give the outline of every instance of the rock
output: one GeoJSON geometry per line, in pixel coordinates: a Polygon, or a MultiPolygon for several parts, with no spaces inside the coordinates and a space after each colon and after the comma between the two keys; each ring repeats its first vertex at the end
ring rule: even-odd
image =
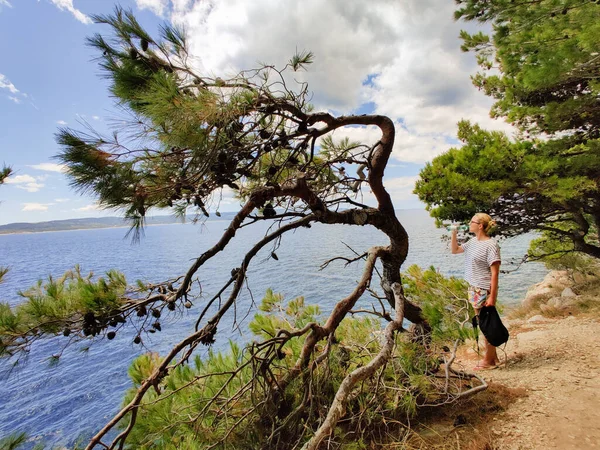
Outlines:
{"type": "Polygon", "coordinates": [[[554,308],[559,309],[563,309],[573,305],[575,302],[574,303],[574,298],[570,297],[564,297],[560,296],[562,297],[555,297],[549,300],[546,304],[547,305],[554,308]]]}
{"type": "Polygon", "coordinates": [[[536,322],[541,323],[545,323],[550,322],[550,320],[541,315],[535,315],[527,320],[528,323],[534,323],[536,322]]]}
{"type": "Polygon", "coordinates": [[[568,276],[567,271],[556,271],[556,270],[548,273],[542,281],[542,282],[536,284],[529,289],[522,303],[523,307],[534,307],[535,304],[554,296],[558,296],[565,288],[569,287],[571,283],[568,276]]]}
{"type": "Polygon", "coordinates": [[[587,274],[578,272],[576,272],[572,274],[575,284],[582,284],[590,282],[597,281],[598,279],[598,274],[592,273],[587,274]]]}
{"type": "Polygon", "coordinates": [[[506,319],[502,318],[503,322],[507,328],[515,328],[523,325],[524,323],[524,321],[520,319],[506,319]]]}
{"type": "Polygon", "coordinates": [[[561,297],[575,297],[576,295],[570,287],[568,287],[564,289],[561,294],[561,297]]]}

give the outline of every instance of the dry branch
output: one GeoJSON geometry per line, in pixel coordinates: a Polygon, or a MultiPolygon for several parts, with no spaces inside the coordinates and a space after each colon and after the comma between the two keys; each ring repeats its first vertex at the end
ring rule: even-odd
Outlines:
{"type": "Polygon", "coordinates": [[[325,420],[313,436],[302,448],[302,450],[316,450],[321,442],[332,433],[338,421],[345,413],[345,408],[348,398],[356,384],[372,376],[375,372],[389,361],[393,351],[396,331],[402,328],[404,305],[404,297],[400,286],[395,282],[392,287],[396,300],[394,320],[387,325],[384,332],[385,342],[376,357],[370,361],[367,365],[356,369],[346,376],[339,387],[325,420]]]}

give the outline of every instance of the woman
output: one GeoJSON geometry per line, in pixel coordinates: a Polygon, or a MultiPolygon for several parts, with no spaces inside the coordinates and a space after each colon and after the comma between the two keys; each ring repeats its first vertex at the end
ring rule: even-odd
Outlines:
{"type": "MultiPolygon", "coordinates": [[[[496,241],[490,238],[489,233],[496,224],[489,215],[484,213],[476,213],[469,223],[469,232],[476,234],[474,238],[459,246],[457,242],[457,228],[453,229],[451,239],[451,249],[453,254],[465,253],[465,278],[469,285],[468,294],[469,300],[478,316],[482,306],[495,306],[497,298],[499,269],[501,261],[500,254],[500,249],[496,241]]],[[[484,359],[476,365],[475,370],[482,370],[495,368],[498,361],[496,350],[484,337],[486,349],[484,359]]]]}

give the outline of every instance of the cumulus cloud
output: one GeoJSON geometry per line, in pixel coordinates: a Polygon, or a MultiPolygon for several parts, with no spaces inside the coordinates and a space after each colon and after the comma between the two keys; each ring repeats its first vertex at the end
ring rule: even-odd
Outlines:
{"type": "Polygon", "coordinates": [[[192,55],[200,57],[196,64],[203,70],[222,77],[255,66],[261,61],[282,67],[297,50],[313,50],[316,61],[304,72],[293,74],[297,80],[309,82],[309,87],[314,94],[312,102],[319,110],[326,109],[341,113],[355,112],[362,104],[370,104],[374,113],[387,115],[397,122],[398,135],[393,156],[400,161],[423,163],[451,147],[449,142],[455,141],[457,121],[463,118],[473,120],[488,128],[513,131],[506,123],[490,119],[488,114],[492,101],[471,85],[470,76],[478,70],[474,55],[461,53],[459,30],[470,25],[453,21],[454,3],[435,0],[408,0],[401,2],[374,0],[366,7],[361,2],[307,0],[301,4],[291,1],[255,0],[207,1],[172,0],[171,21],[187,27],[192,55]]]}
{"type": "Polygon", "coordinates": [[[17,176],[12,176],[6,179],[5,182],[7,184],[12,184],[16,187],[20,189],[26,190],[33,193],[39,191],[45,185],[38,182],[40,180],[28,175],[15,175],[17,176]]]}
{"type": "Polygon", "coordinates": [[[394,200],[394,202],[398,201],[402,201],[410,199],[417,199],[417,196],[413,192],[416,181],[420,178],[417,176],[407,176],[405,177],[400,177],[388,179],[385,180],[385,186],[391,196],[394,200]]]}
{"type": "MultiPolygon", "coordinates": [[[[450,142],[450,135],[442,132],[419,133],[414,131],[409,131],[403,123],[399,122],[395,122],[396,136],[392,153],[392,157],[399,161],[410,163],[423,163],[430,160],[439,154],[447,150],[452,146],[450,142]]],[[[347,127],[336,130],[333,134],[334,140],[340,140],[346,136],[352,141],[360,142],[369,145],[375,145],[380,138],[382,134],[379,128],[375,126],[370,126],[366,127],[347,127]]],[[[402,167],[403,164],[392,164],[387,167],[402,167]]]]}
{"type": "Polygon", "coordinates": [[[66,126],[67,124],[67,122],[63,120],[60,120],[56,121],[56,123],[62,126],[66,126]]]}
{"type": "Polygon", "coordinates": [[[68,198],[58,198],[54,199],[54,202],[59,203],[63,203],[68,202],[71,200],[68,198]]]}
{"type": "Polygon", "coordinates": [[[27,191],[31,193],[37,192],[46,185],[39,183],[35,182],[33,183],[27,183],[23,185],[19,185],[15,187],[26,190],[27,191]]]}
{"type": "Polygon", "coordinates": [[[47,211],[49,207],[53,205],[53,203],[41,204],[43,203],[23,203],[23,206],[22,211],[27,211],[31,212],[36,211],[47,211]]]}
{"type": "Polygon", "coordinates": [[[73,4],[73,0],[49,0],[61,10],[64,10],[69,12],[79,21],[84,24],[91,24],[92,20],[86,15],[79,10],[75,8],[73,4]]]}
{"type": "MultiPolygon", "coordinates": [[[[418,206],[420,202],[417,196],[413,192],[415,184],[419,177],[415,175],[416,176],[407,176],[391,178],[385,178],[384,182],[386,189],[390,195],[396,208],[410,208],[418,206]]],[[[358,200],[365,204],[374,206],[377,202],[374,195],[369,191],[363,188],[362,197],[358,200]]]]}
{"type": "Polygon", "coordinates": [[[136,5],[141,9],[147,9],[159,16],[163,16],[168,6],[169,2],[168,0],[136,0],[136,5]]]}
{"type": "Polygon", "coordinates": [[[300,4],[289,1],[276,2],[265,0],[249,2],[242,0],[226,2],[189,2],[175,0],[173,6],[172,21],[184,25],[189,32],[192,54],[201,56],[200,66],[219,75],[227,75],[243,68],[257,67],[259,60],[281,67],[298,51],[307,50],[314,51],[316,58],[309,71],[293,74],[297,80],[308,82],[315,93],[315,102],[321,107],[345,110],[355,108],[360,100],[362,83],[370,73],[376,72],[390,51],[389,44],[394,42],[398,27],[393,20],[395,6],[391,2],[382,1],[370,3],[368,8],[357,2],[308,0],[300,4]]]}
{"type": "Polygon", "coordinates": [[[95,204],[89,204],[83,207],[72,209],[75,211],[85,212],[94,211],[98,211],[101,209],[100,208],[97,204],[93,203],[95,204]]]}
{"type": "Polygon", "coordinates": [[[5,181],[6,184],[18,184],[29,183],[33,183],[37,180],[32,176],[28,175],[16,175],[8,178],[5,181]]]}
{"type": "Polygon", "coordinates": [[[59,172],[63,173],[67,170],[66,166],[60,164],[52,163],[39,163],[41,164],[31,165],[27,166],[38,170],[44,171],[55,172],[59,172]]]}

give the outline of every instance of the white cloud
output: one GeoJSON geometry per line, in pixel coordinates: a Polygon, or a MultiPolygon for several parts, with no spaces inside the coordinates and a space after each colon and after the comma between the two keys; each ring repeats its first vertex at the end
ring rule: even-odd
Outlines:
{"type": "Polygon", "coordinates": [[[22,211],[31,211],[29,212],[36,211],[47,211],[49,207],[53,205],[53,203],[41,204],[43,203],[24,203],[23,206],[22,211]]]}
{"type": "Polygon", "coordinates": [[[157,15],[162,17],[164,13],[168,6],[169,0],[136,0],[136,3],[139,9],[148,9],[157,15]]]}
{"type": "Polygon", "coordinates": [[[21,102],[22,101],[18,98],[13,96],[8,96],[8,98],[12,101],[17,104],[20,104],[21,102]]]}
{"type": "Polygon", "coordinates": [[[8,0],[0,0],[0,11],[1,11],[3,6],[5,6],[11,8],[12,8],[12,6],[8,0]]]}
{"type": "Polygon", "coordinates": [[[67,122],[63,120],[60,120],[56,121],[56,123],[62,126],[66,126],[67,124],[67,122]]]}
{"type": "Polygon", "coordinates": [[[33,183],[37,180],[32,176],[28,175],[15,175],[17,176],[12,176],[6,179],[5,182],[7,184],[20,184],[29,183],[33,183]]]}
{"type": "Polygon", "coordinates": [[[84,212],[91,211],[99,211],[100,209],[98,205],[94,203],[95,204],[89,204],[83,207],[74,209],[72,210],[76,211],[84,212]]]}
{"type": "Polygon", "coordinates": [[[59,9],[68,11],[68,12],[72,13],[75,18],[82,23],[87,24],[91,24],[92,20],[86,15],[74,7],[73,0],[50,0],[53,4],[59,8],[59,9]]]}
{"type": "MultiPolygon", "coordinates": [[[[389,193],[396,208],[416,207],[421,204],[417,196],[412,192],[414,188],[415,184],[419,177],[415,175],[416,176],[407,176],[392,178],[384,178],[384,184],[387,191],[389,193]]],[[[368,189],[363,189],[362,194],[363,192],[362,198],[358,198],[360,202],[369,205],[376,205],[377,203],[374,195],[368,189]]]]}
{"type": "Polygon", "coordinates": [[[58,198],[54,199],[54,202],[59,203],[63,203],[68,202],[71,200],[68,198],[58,198]]]}
{"type": "Polygon", "coordinates": [[[31,165],[27,166],[38,170],[53,172],[60,172],[64,173],[67,169],[66,166],[60,164],[52,163],[39,163],[41,164],[31,165]]]}
{"type": "Polygon", "coordinates": [[[95,115],[91,117],[95,120],[100,120],[100,117],[96,115],[95,115]]]}
{"type": "Polygon", "coordinates": [[[407,177],[402,177],[387,179],[385,179],[385,186],[393,200],[395,202],[399,200],[402,201],[407,200],[412,198],[417,199],[416,195],[412,193],[414,189],[416,181],[420,178],[417,176],[405,176],[407,177]]]}
{"type": "Polygon", "coordinates": [[[28,175],[15,175],[17,176],[12,176],[6,179],[5,182],[7,184],[14,184],[17,188],[25,190],[29,192],[36,192],[46,185],[37,182],[40,180],[28,175]]]}
{"type": "Polygon", "coordinates": [[[16,88],[14,84],[10,82],[8,78],[4,75],[0,73],[0,89],[8,89],[12,94],[16,94],[20,91],[16,88]]]}
{"type": "Polygon", "coordinates": [[[28,184],[20,185],[16,186],[17,188],[25,190],[31,193],[37,192],[46,185],[39,183],[26,183],[28,184]]]}
{"type": "MultiPolygon", "coordinates": [[[[406,129],[402,123],[396,122],[395,125],[396,133],[392,155],[393,158],[399,161],[411,163],[423,163],[430,160],[439,154],[447,150],[452,146],[447,139],[451,136],[441,133],[420,133],[406,129]]],[[[334,140],[339,140],[347,136],[351,141],[357,141],[369,145],[374,145],[381,137],[381,132],[379,128],[375,126],[369,126],[367,127],[347,127],[336,130],[333,134],[334,140]]],[[[403,165],[396,164],[396,168],[403,165]]],[[[392,168],[392,163],[387,165],[392,168]]]]}
{"type": "Polygon", "coordinates": [[[493,100],[480,93],[471,83],[470,76],[478,70],[475,57],[460,51],[459,30],[473,25],[454,22],[453,17],[454,3],[435,0],[407,0],[400,2],[373,0],[367,7],[362,2],[306,0],[300,4],[292,1],[256,0],[204,1],[172,0],[172,22],[184,25],[188,31],[191,54],[202,58],[195,63],[202,72],[223,76],[258,65],[257,60],[282,67],[297,49],[314,51],[315,61],[306,72],[294,73],[296,80],[309,82],[309,88],[314,94],[312,102],[318,110],[328,109],[340,113],[354,113],[361,104],[369,103],[374,113],[387,115],[397,123],[396,143],[393,156],[400,161],[423,163],[448,149],[456,137],[456,123],[463,118],[473,120],[488,128],[513,131],[505,122],[489,119],[489,109],[493,100]]]}

